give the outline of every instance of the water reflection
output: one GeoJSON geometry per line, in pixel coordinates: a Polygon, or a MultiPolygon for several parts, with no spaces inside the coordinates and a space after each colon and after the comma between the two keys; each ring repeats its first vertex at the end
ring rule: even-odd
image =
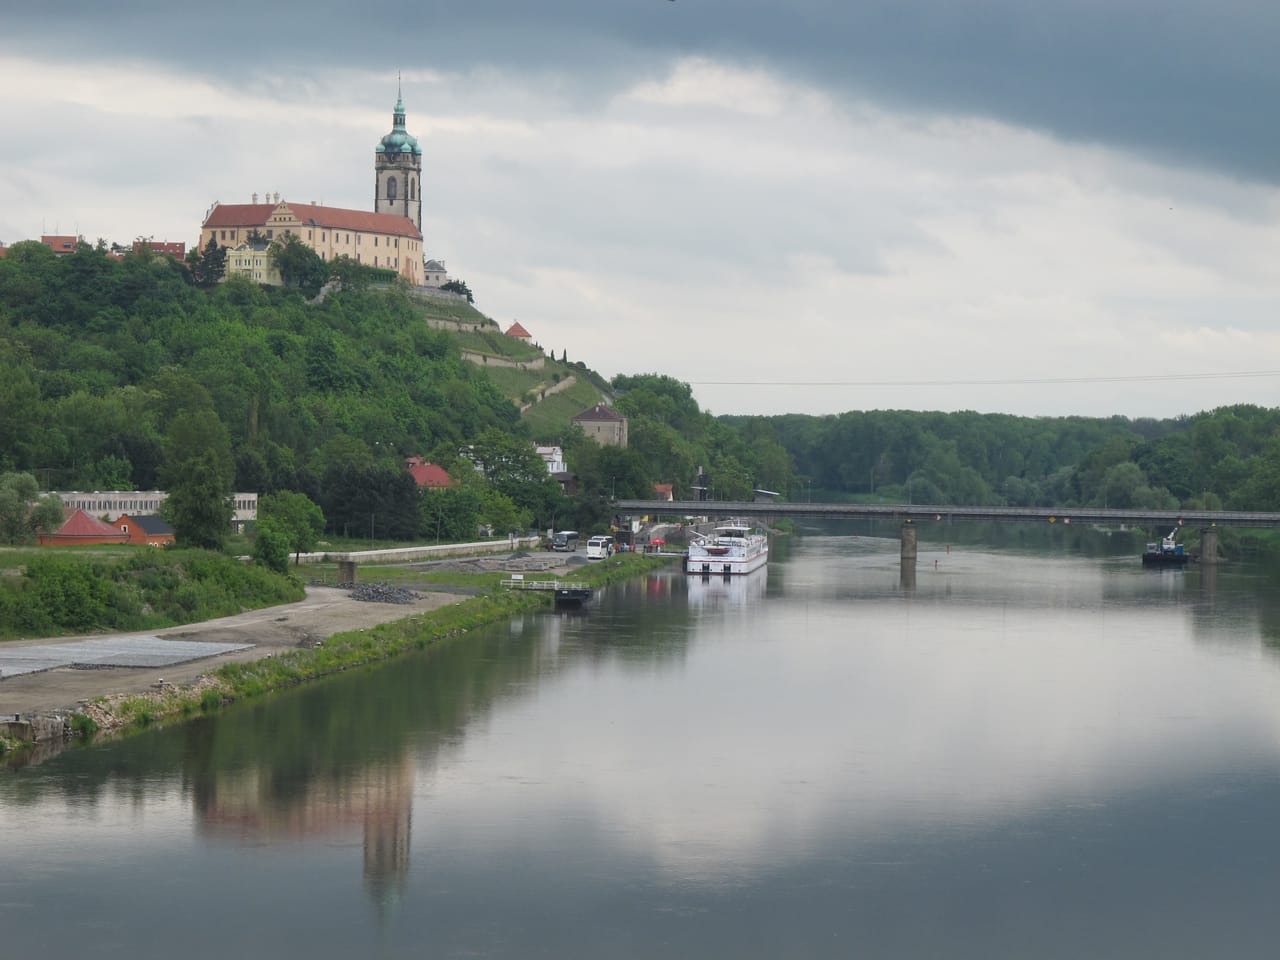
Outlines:
{"type": "Polygon", "coordinates": [[[686,576],[685,581],[688,607],[696,609],[704,608],[710,611],[722,611],[730,609],[740,611],[763,600],[767,591],[770,567],[766,566],[745,575],[706,575],[686,576]]]}
{"type": "MultiPolygon", "coordinates": [[[[149,903],[110,902],[139,931],[173,901],[217,899],[241,917],[247,903],[270,901],[274,917],[220,949],[250,954],[264,928],[279,934],[290,916],[308,917],[291,948],[318,957],[367,950],[374,935],[386,955],[705,955],[711,942],[734,956],[848,956],[851,941],[877,956],[1189,955],[1197,929],[1221,934],[1233,908],[1250,931],[1270,930],[1268,813],[1280,799],[1280,671],[1267,638],[1280,608],[1264,575],[1243,568],[1172,576],[1145,573],[1129,556],[1061,551],[1028,558],[972,539],[946,545],[922,541],[914,592],[904,592],[896,540],[860,535],[804,536],[787,558],[752,576],[720,580],[664,574],[610,587],[580,616],[531,616],[199,723],[93,750],[0,778],[5,850],[36,865],[0,904],[24,903],[22,916],[53,923],[66,897],[98,920],[103,861],[149,903]],[[1168,933],[1135,932],[1132,918],[1110,912],[1128,899],[1136,916],[1164,916],[1168,933]],[[1090,922],[1062,931],[1063,902],[1090,922]],[[1177,881],[1204,873],[1214,890],[1188,890],[1177,881]]],[[[12,948],[67,954],[93,940],[34,938],[18,920],[18,908],[0,905],[12,948]]]]}

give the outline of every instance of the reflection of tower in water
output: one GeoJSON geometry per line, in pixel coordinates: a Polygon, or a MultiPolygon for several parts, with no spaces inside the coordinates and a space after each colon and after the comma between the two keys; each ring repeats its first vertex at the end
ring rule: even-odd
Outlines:
{"type": "Polygon", "coordinates": [[[409,869],[414,763],[406,753],[398,764],[388,764],[380,779],[368,778],[363,788],[368,792],[364,825],[364,874],[366,889],[382,922],[402,897],[409,869]]]}
{"type": "Polygon", "coordinates": [[[297,784],[281,785],[267,765],[255,765],[220,774],[214,781],[201,784],[194,793],[198,822],[204,835],[245,844],[262,845],[338,837],[362,831],[364,885],[381,923],[402,897],[408,874],[415,765],[412,755],[407,753],[354,770],[342,765],[297,784]]]}

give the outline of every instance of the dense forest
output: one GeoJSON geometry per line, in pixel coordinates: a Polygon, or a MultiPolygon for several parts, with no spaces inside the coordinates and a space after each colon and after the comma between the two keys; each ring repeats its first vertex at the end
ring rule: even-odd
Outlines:
{"type": "Polygon", "coordinates": [[[350,273],[326,297],[308,299],[300,289],[261,287],[240,279],[209,283],[195,267],[144,251],[116,258],[89,244],[62,258],[38,243],[18,243],[0,259],[0,474],[31,474],[45,490],[184,489],[197,500],[237,491],[303,494],[322,508],[324,531],[383,539],[472,537],[481,523],[500,531],[573,525],[586,532],[607,526],[614,497],[649,497],[655,483],[672,485],[676,498],[691,498],[700,473],[713,500],[747,499],[761,487],[787,498],[869,498],[924,503],[1280,509],[1280,410],[1240,405],[1169,420],[874,411],[823,416],[715,417],[700,409],[689,385],[659,373],[616,376],[608,385],[578,360],[574,374],[600,387],[629,422],[629,447],[598,447],[570,425],[569,414],[521,417],[519,396],[498,387],[503,371],[461,359],[477,341],[428,323],[422,305],[406,288],[350,273]],[[407,456],[421,456],[445,466],[458,485],[442,493],[420,493],[403,467],[407,456]],[[566,497],[533,450],[533,442],[562,445],[575,481],[566,497]]]}
{"type": "Polygon", "coordinates": [[[724,418],[741,431],[769,434],[781,441],[805,490],[809,483],[825,497],[871,498],[920,503],[1029,506],[1036,505],[1280,510],[1280,409],[1240,405],[1166,420],[1079,417],[1040,418],[966,412],[946,414],[903,411],[854,412],[822,417],[792,415],[760,418],[724,418]]]}
{"type": "Polygon", "coordinates": [[[570,427],[568,415],[533,430],[521,418],[516,397],[504,395],[482,366],[463,361],[459,335],[427,324],[422,307],[403,286],[351,281],[316,303],[297,289],[261,287],[241,279],[202,283],[200,269],[145,251],[116,258],[87,243],[63,258],[36,242],[14,244],[0,260],[0,473],[31,474],[45,490],[195,489],[196,499],[230,493],[297,491],[321,506],[327,531],[401,540],[421,536],[471,538],[480,523],[502,531],[573,523],[585,530],[607,523],[609,496],[648,496],[654,482],[688,484],[697,464],[721,471],[725,494],[749,495],[756,461],[786,461],[781,447],[754,451],[735,431],[699,411],[687,386],[660,376],[630,378],[618,407],[633,418],[630,449],[599,448],[570,427]],[[448,469],[459,486],[436,496],[422,496],[403,467],[407,456],[421,456],[448,469]],[[530,441],[561,444],[577,477],[577,496],[565,498],[530,441]]]}

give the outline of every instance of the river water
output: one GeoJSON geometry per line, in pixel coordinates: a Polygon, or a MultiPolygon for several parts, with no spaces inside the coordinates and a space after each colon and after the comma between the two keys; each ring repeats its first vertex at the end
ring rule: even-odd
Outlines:
{"type": "Polygon", "coordinates": [[[1276,578],[1257,566],[1145,572],[1135,544],[1088,533],[960,532],[951,546],[922,537],[914,586],[902,583],[895,540],[855,527],[812,529],[781,543],[766,571],[729,582],[660,575],[610,588],[582,615],[537,615],[210,718],[0,772],[0,940],[4,957],[698,957],[1179,958],[1273,956],[1280,939],[1280,656],[1276,578]]]}

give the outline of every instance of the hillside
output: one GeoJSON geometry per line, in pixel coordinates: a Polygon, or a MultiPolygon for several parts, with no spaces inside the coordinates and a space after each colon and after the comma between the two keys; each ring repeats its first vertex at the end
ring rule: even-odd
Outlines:
{"type": "Polygon", "coordinates": [[[701,467],[717,499],[747,498],[756,487],[796,496],[873,497],[919,502],[1276,508],[1280,500],[1280,411],[1243,405],[1165,421],[1106,418],[1029,418],[967,412],[857,411],[827,416],[712,417],[699,409],[688,385],[657,373],[603,379],[582,364],[559,361],[502,333],[494,322],[461,300],[416,294],[404,287],[347,289],[310,304],[296,291],[231,281],[206,289],[195,285],[185,265],[143,253],[117,260],[89,247],[61,259],[40,244],[22,243],[0,260],[0,471],[30,472],[45,489],[155,489],[210,471],[227,490],[304,492],[322,506],[331,533],[363,531],[391,538],[473,529],[477,515],[504,530],[573,520],[584,531],[609,521],[609,496],[650,496],[654,483],[673,484],[677,496],[688,496],[701,467]],[[596,447],[571,426],[570,417],[604,398],[629,419],[629,448],[596,447]],[[441,463],[468,489],[421,503],[401,464],[412,454],[441,463]],[[577,492],[567,500],[532,454],[532,441],[560,444],[568,456],[577,492]]]}

